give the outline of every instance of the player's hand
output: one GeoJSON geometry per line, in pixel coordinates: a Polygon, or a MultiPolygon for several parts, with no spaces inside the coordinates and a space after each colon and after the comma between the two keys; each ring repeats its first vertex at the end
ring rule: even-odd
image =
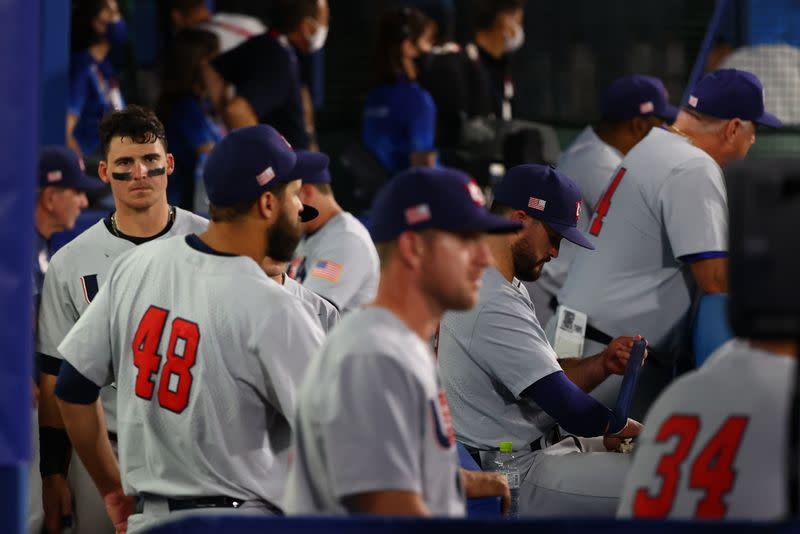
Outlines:
{"type": "Polygon", "coordinates": [[[502,513],[506,515],[511,503],[511,497],[509,488],[507,478],[503,473],[475,471],[461,469],[466,496],[468,498],[493,497],[501,496],[501,503],[502,513]]]}
{"type": "Polygon", "coordinates": [[[634,419],[628,418],[626,426],[619,432],[615,434],[608,434],[604,436],[604,445],[608,451],[616,451],[619,447],[623,439],[629,438],[633,438],[639,435],[643,429],[643,425],[634,419]]]}
{"type": "Polygon", "coordinates": [[[135,511],[135,498],[125,495],[121,488],[108,493],[103,497],[106,510],[115,528],[116,534],[125,534],[127,530],[127,525],[128,517],[135,511]]]}
{"type": "MultiPolygon", "coordinates": [[[[634,342],[640,340],[642,336],[638,335],[633,337],[625,336],[616,338],[609,344],[603,354],[603,365],[606,373],[610,374],[623,375],[625,371],[633,346],[634,342]]],[[[647,351],[645,351],[643,362],[647,356],[647,351]]]]}
{"type": "Polygon", "coordinates": [[[44,523],[45,529],[48,534],[60,534],[62,530],[62,526],[71,522],[72,512],[72,494],[65,476],[61,474],[54,474],[42,478],[42,500],[44,515],[44,523]]]}

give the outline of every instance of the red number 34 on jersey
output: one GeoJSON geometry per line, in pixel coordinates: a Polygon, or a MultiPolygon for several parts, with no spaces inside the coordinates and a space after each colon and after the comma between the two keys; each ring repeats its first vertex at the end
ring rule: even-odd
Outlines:
{"type": "Polygon", "coordinates": [[[696,442],[701,426],[700,418],[695,415],[675,415],[667,419],[656,434],[656,443],[666,443],[674,440],[674,447],[660,458],[655,472],[661,479],[661,487],[653,493],[646,487],[636,489],[633,505],[633,517],[654,519],[667,518],[671,511],[680,490],[702,490],[702,495],[694,511],[694,517],[700,519],[724,519],[727,511],[725,497],[734,487],[736,475],[733,465],[749,421],[747,416],[735,415],[726,419],[706,443],[696,442]],[[696,446],[702,447],[685,470],[683,466],[696,446]]]}

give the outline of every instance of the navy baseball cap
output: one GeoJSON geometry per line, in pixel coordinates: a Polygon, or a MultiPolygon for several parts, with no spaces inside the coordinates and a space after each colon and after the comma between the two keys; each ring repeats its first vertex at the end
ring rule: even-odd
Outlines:
{"type": "Polygon", "coordinates": [[[82,159],[71,150],[62,146],[50,145],[42,148],[39,159],[39,188],[50,186],[75,189],[81,191],[88,191],[102,188],[106,185],[98,179],[90,177],[84,173],[84,165],[82,159]]]}
{"type": "Polygon", "coordinates": [[[607,89],[603,96],[601,104],[602,120],[620,121],[642,116],[655,116],[673,123],[678,113],[678,108],[670,104],[668,91],[661,80],[655,77],[642,75],[631,75],[616,79],[607,89]]]}
{"type": "Polygon", "coordinates": [[[490,233],[510,233],[522,229],[520,224],[488,212],[483,195],[479,187],[469,176],[458,170],[447,168],[416,167],[396,175],[377,193],[371,212],[370,232],[375,242],[392,241],[405,231],[419,231],[427,229],[435,229],[457,233],[485,232],[490,233]]]}
{"type": "MultiPolygon", "coordinates": [[[[267,125],[262,124],[234,130],[214,146],[205,163],[203,177],[209,202],[213,205],[222,207],[231,206],[254,199],[281,184],[300,179],[293,171],[299,162],[305,162],[307,157],[296,154],[287,141],[273,128],[267,125]]],[[[300,217],[304,223],[319,215],[317,210],[305,205],[300,217]]],[[[306,162],[306,169],[315,170],[314,164],[306,162]]]]}
{"type": "Polygon", "coordinates": [[[758,124],[776,128],[782,127],[783,123],[775,116],[765,111],[764,106],[764,89],[759,79],[753,74],[749,72],[735,69],[720,69],[707,74],[699,81],[691,92],[686,105],[687,109],[695,110],[706,115],[723,119],[737,118],[752,121],[758,124]]]}
{"type": "Polygon", "coordinates": [[[512,167],[495,187],[494,200],[501,204],[524,211],[529,215],[546,223],[548,227],[569,241],[585,248],[593,250],[595,246],[576,228],[580,214],[582,197],[578,188],[570,178],[550,166],[531,164],[512,167]]]}
{"type": "Polygon", "coordinates": [[[331,177],[328,168],[330,162],[329,158],[326,154],[319,152],[315,152],[299,149],[295,151],[298,157],[298,161],[292,174],[301,180],[305,184],[331,183],[331,177]]]}

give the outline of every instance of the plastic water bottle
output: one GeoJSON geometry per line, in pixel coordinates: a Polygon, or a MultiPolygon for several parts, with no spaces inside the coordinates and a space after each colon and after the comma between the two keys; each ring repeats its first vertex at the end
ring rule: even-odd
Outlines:
{"type": "Polygon", "coordinates": [[[500,450],[495,459],[495,471],[504,473],[507,478],[511,496],[511,501],[509,509],[506,516],[510,518],[518,518],[518,513],[520,482],[520,474],[517,462],[517,457],[514,455],[512,442],[500,442],[499,446],[500,450]]]}

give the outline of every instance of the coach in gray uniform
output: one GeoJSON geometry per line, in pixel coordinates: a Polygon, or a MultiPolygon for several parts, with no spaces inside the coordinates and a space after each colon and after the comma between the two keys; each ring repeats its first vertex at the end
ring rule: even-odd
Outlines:
{"type": "Polygon", "coordinates": [[[511,169],[496,189],[492,212],[522,223],[524,229],[512,236],[491,236],[488,241],[496,264],[484,273],[478,305],[470,311],[445,313],[440,329],[438,355],[444,386],[451,404],[456,437],[484,462],[502,441],[511,441],[519,459],[521,479],[519,509],[522,515],[613,516],[629,460],[623,455],[604,452],[616,446],[619,437],[636,436],[641,427],[636,421],[615,418],[610,410],[586,394],[610,375],[623,373],[635,338],[617,338],[601,353],[591,358],[559,360],[547,341],[522,281],[534,281],[549,258],[557,256],[562,237],[582,247],[592,247],[576,228],[581,197],[574,183],[553,168],[539,165],[523,165],[511,169]],[[556,423],[568,432],[582,437],[605,436],[604,440],[561,439],[556,423]]]}
{"type": "Polygon", "coordinates": [[[381,281],[374,305],[352,313],[330,334],[318,357],[309,368],[300,391],[295,426],[295,457],[288,482],[286,500],[288,511],[295,514],[360,514],[461,516],[464,512],[464,489],[467,496],[509,494],[504,477],[496,473],[469,473],[462,481],[447,402],[428,343],[445,309],[468,309],[475,304],[483,271],[492,260],[482,234],[518,231],[519,224],[487,213],[479,189],[469,187],[469,178],[461,172],[447,169],[415,168],[398,175],[375,197],[372,232],[381,257],[381,281]]]}
{"type": "Polygon", "coordinates": [[[317,209],[321,215],[304,225],[305,236],[298,247],[288,272],[291,277],[335,305],[344,313],[368,303],[375,297],[379,276],[379,262],[377,252],[367,229],[351,214],[342,210],[335,199],[331,187],[331,177],[327,168],[328,158],[323,154],[304,151],[297,151],[307,163],[301,165],[325,163],[324,171],[306,172],[302,168],[297,171],[302,177],[303,183],[300,197],[302,202],[317,209]]]}
{"type": "MultiPolygon", "coordinates": [[[[46,527],[50,532],[58,531],[63,517],[74,516],[73,532],[91,534],[114,531],[105,513],[103,502],[84,467],[74,454],[70,463],[70,446],[56,402],[54,390],[62,359],[57,347],[87,308],[104,282],[107,272],[116,258],[146,242],[205,230],[207,220],[179,208],[169,206],[166,193],[167,181],[174,168],[173,155],[168,153],[163,126],[151,111],[134,106],[108,115],[99,126],[104,158],[99,165],[99,177],[111,186],[116,211],[77,237],[53,256],[45,277],[38,320],[37,347],[40,363],[40,407],[39,411],[41,470],[46,527]]],[[[103,388],[101,395],[108,432],[115,442],[117,429],[114,387],[103,388]]]]}

